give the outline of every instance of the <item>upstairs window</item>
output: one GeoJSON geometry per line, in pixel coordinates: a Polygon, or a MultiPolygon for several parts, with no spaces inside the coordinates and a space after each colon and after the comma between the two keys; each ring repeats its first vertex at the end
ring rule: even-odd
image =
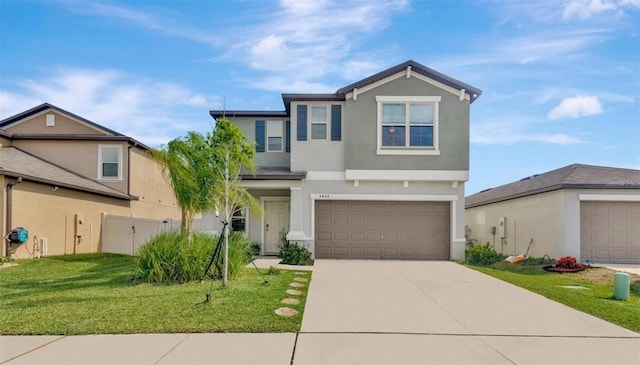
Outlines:
{"type": "Polygon", "coordinates": [[[311,139],[327,139],[327,135],[328,115],[326,106],[313,106],[311,109],[311,139]]]}
{"type": "Polygon", "coordinates": [[[104,179],[117,180],[122,179],[122,146],[118,145],[99,145],[98,164],[98,179],[104,179]]]}
{"type": "Polygon", "coordinates": [[[283,152],[283,121],[267,121],[267,152],[283,152]]]}
{"type": "Polygon", "coordinates": [[[441,97],[415,97],[379,96],[375,98],[378,103],[378,154],[439,154],[438,147],[438,105],[441,97]]]}

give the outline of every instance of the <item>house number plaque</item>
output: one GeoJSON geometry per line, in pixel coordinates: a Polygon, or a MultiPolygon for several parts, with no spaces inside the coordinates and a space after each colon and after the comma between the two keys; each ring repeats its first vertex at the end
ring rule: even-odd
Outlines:
{"type": "Polygon", "coordinates": [[[319,199],[328,199],[330,198],[330,194],[319,194],[319,199]]]}

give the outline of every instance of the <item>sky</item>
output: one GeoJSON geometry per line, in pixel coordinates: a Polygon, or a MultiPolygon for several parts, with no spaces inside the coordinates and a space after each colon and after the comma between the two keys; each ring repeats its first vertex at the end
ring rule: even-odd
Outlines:
{"type": "Polygon", "coordinates": [[[640,169],[640,0],[584,0],[488,1],[388,0],[366,1],[337,0],[141,1],[55,1],[1,0],[0,5],[0,115],[2,119],[47,102],[157,148],[189,131],[209,132],[214,124],[208,110],[284,110],[281,93],[328,93],[410,59],[483,90],[482,95],[471,105],[470,136],[470,179],[466,186],[467,195],[575,163],[640,169]]]}

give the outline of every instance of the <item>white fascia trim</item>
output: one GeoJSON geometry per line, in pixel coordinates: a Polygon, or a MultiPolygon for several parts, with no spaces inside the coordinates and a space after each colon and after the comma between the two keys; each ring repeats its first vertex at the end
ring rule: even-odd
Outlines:
{"type": "Polygon", "coordinates": [[[609,194],[579,194],[579,201],[615,201],[622,202],[626,201],[631,202],[640,202],[640,195],[631,195],[609,194]]]}
{"type": "Polygon", "coordinates": [[[345,181],[345,171],[308,171],[305,180],[332,180],[345,181]]]}
{"type": "Polygon", "coordinates": [[[249,189],[253,188],[258,189],[289,189],[295,187],[302,187],[302,180],[242,180],[240,182],[240,186],[249,189]]]}
{"type": "MultiPolygon", "coordinates": [[[[357,94],[361,94],[376,88],[394,80],[402,77],[406,77],[407,74],[406,69],[395,74],[358,89],[357,94]]],[[[432,79],[415,72],[411,72],[411,76],[435,86],[444,90],[458,97],[460,96],[460,90],[456,89],[432,79]]],[[[350,92],[345,95],[345,99],[352,99],[354,95],[353,96],[353,92],[350,92]]],[[[465,93],[464,100],[470,100],[470,96],[465,93]]]]}
{"type": "MultiPolygon", "coordinates": [[[[406,76],[406,71],[404,70],[392,75],[391,75],[383,79],[370,84],[358,89],[357,94],[359,95],[383,85],[396,79],[406,76]]],[[[345,95],[345,99],[349,99],[353,98],[353,92],[350,92],[345,95]]]]}
{"type": "MultiPolygon", "coordinates": [[[[423,81],[433,85],[451,93],[459,97],[460,95],[460,90],[449,86],[432,79],[417,73],[413,73],[412,76],[423,81]]],[[[464,100],[470,100],[470,95],[465,93],[464,96],[464,100]]]]}
{"type": "Polygon", "coordinates": [[[469,177],[469,171],[463,170],[352,170],[346,169],[345,174],[346,180],[363,180],[386,181],[468,181],[469,177]]]}
{"type": "Polygon", "coordinates": [[[457,201],[459,197],[458,195],[419,194],[341,194],[322,193],[318,194],[310,194],[312,201],[319,200],[349,200],[372,201],[451,201],[457,201]]]}

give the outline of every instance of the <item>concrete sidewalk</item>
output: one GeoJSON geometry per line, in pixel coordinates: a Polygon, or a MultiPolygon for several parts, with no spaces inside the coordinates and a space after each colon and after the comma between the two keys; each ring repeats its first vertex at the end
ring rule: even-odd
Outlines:
{"type": "Polygon", "coordinates": [[[451,262],[397,261],[344,261],[316,260],[300,334],[172,334],[61,336],[0,336],[0,364],[283,364],[517,364],[640,364],[640,334],[625,329],[554,302],[540,296],[451,262]]]}

